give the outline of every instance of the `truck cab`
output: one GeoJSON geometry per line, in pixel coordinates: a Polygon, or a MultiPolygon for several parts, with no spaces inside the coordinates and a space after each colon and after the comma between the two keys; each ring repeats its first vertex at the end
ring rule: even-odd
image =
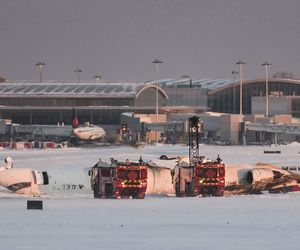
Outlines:
{"type": "Polygon", "coordinates": [[[131,162],[127,160],[124,162],[120,162],[112,159],[110,163],[100,161],[92,168],[90,172],[91,180],[91,186],[94,192],[94,198],[129,198],[144,199],[147,187],[147,173],[148,167],[145,163],[141,161],[137,162],[131,162]]]}
{"type": "Polygon", "coordinates": [[[197,164],[196,165],[194,169],[193,188],[193,195],[195,196],[199,195],[206,196],[223,196],[224,192],[225,182],[225,166],[222,162],[214,161],[210,161],[206,162],[201,162],[197,164]]]}

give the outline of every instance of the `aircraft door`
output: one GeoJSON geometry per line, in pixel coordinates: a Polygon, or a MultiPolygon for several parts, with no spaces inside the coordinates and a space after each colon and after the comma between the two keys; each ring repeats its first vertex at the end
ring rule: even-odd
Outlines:
{"type": "Polygon", "coordinates": [[[112,197],[113,195],[113,184],[111,183],[105,183],[105,196],[108,197],[112,197]]]}

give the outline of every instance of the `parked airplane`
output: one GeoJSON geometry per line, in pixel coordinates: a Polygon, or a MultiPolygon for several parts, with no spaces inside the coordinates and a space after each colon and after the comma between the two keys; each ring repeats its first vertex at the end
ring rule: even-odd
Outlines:
{"type": "Polygon", "coordinates": [[[94,140],[103,138],[106,134],[103,128],[101,127],[95,126],[93,125],[79,126],[79,121],[76,112],[77,111],[73,108],[72,122],[73,132],[76,137],[82,140],[88,140],[92,141],[94,140]]]}

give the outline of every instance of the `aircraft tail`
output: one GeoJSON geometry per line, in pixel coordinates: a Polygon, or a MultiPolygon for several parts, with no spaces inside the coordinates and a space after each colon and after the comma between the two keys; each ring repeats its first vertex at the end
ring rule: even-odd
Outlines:
{"type": "Polygon", "coordinates": [[[77,115],[75,108],[73,108],[72,121],[72,126],[73,128],[77,128],[79,125],[79,123],[77,115]]]}

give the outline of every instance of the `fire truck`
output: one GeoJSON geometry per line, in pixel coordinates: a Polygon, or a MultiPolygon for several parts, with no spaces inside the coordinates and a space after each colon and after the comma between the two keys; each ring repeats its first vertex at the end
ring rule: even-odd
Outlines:
{"type": "Polygon", "coordinates": [[[199,155],[199,136],[201,131],[203,131],[203,124],[198,117],[194,116],[189,119],[189,162],[179,162],[171,172],[173,184],[175,189],[176,196],[223,196],[225,184],[225,166],[218,154],[217,160],[208,160],[204,157],[199,155]]]}
{"type": "Polygon", "coordinates": [[[200,161],[196,164],[194,168],[193,185],[193,196],[199,196],[197,195],[208,196],[223,196],[224,192],[225,182],[225,166],[222,162],[219,156],[216,161],[200,161]]]}
{"type": "Polygon", "coordinates": [[[120,162],[112,158],[110,163],[99,160],[96,165],[92,167],[90,171],[91,183],[91,187],[93,191],[95,198],[123,198],[144,199],[147,186],[147,173],[148,167],[146,163],[145,164],[141,158],[138,162],[132,162],[128,160],[124,162],[120,162]]]}

